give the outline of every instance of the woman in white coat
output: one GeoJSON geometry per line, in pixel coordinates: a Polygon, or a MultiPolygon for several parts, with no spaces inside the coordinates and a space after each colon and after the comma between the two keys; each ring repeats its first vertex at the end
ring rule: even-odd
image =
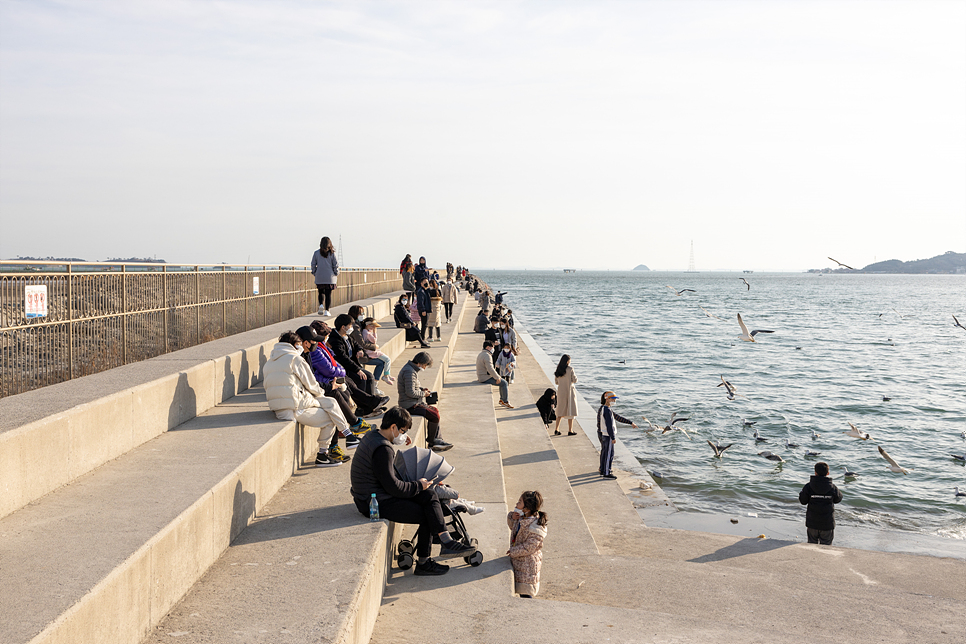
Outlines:
{"type": "Polygon", "coordinates": [[[454,305],[457,303],[459,288],[453,281],[452,277],[447,277],[446,281],[441,285],[442,299],[445,313],[446,323],[451,323],[454,305]]]}
{"type": "Polygon", "coordinates": [[[308,362],[302,358],[302,340],[295,332],[287,331],[280,336],[279,341],[274,347],[263,369],[265,391],[270,409],[282,420],[293,420],[305,426],[321,428],[318,439],[319,449],[315,464],[319,467],[337,466],[349,459],[335,460],[328,455],[328,449],[333,433],[337,430],[346,435],[349,425],[334,399],[325,396],[308,362]]]}
{"type": "Polygon", "coordinates": [[[557,388],[557,405],[556,409],[557,419],[554,434],[561,435],[559,428],[561,420],[566,418],[568,422],[568,436],[577,435],[573,430],[573,422],[578,413],[576,387],[577,379],[570,364],[571,358],[565,353],[561,358],[554,374],[557,388]]]}

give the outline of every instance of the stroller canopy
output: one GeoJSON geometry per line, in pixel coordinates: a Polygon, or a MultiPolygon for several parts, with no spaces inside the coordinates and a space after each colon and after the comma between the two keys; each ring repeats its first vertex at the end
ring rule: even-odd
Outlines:
{"type": "Polygon", "coordinates": [[[441,455],[428,449],[415,446],[407,450],[397,451],[394,464],[399,478],[405,481],[416,481],[423,477],[430,481],[437,476],[436,483],[442,482],[455,469],[441,455]]]}

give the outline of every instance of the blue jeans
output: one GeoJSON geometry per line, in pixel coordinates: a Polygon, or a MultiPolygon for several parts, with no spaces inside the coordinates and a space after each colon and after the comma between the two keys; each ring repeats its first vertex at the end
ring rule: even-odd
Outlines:
{"type": "Polygon", "coordinates": [[[391,360],[387,355],[382,355],[375,358],[368,358],[367,364],[375,366],[373,377],[377,381],[384,375],[390,375],[391,360]]]}
{"type": "MultiPolygon", "coordinates": [[[[509,402],[508,397],[509,384],[508,379],[504,378],[499,382],[500,394],[500,400],[507,403],[509,402]]],[[[491,377],[482,382],[482,384],[497,384],[494,378],[491,377]]]]}

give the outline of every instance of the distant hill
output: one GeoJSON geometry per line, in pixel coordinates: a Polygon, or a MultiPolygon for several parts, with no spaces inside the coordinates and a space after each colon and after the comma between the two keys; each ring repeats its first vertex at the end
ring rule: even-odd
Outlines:
{"type": "Polygon", "coordinates": [[[51,257],[41,257],[19,256],[14,261],[49,261],[72,262],[85,262],[86,260],[79,258],[51,257]]]}
{"type": "Polygon", "coordinates": [[[650,270],[646,265],[642,264],[640,264],[633,269],[631,270],[638,271],[648,271],[650,270]]]}
{"type": "Polygon", "coordinates": [[[901,274],[943,274],[966,273],[966,253],[956,253],[951,250],[945,253],[928,259],[922,259],[905,262],[895,259],[878,262],[868,265],[860,270],[851,270],[842,268],[836,269],[810,269],[809,273],[878,273],[901,274]]]}

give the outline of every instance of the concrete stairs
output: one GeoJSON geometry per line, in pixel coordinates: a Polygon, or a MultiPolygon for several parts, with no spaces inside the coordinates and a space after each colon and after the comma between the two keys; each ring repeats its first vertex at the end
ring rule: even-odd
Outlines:
{"type": "MultiPolygon", "coordinates": [[[[280,333],[316,319],[310,316],[212,342],[111,371],[0,400],[0,512],[0,572],[0,642],[139,642],[211,565],[303,463],[314,460],[317,434],[292,422],[280,421],[269,410],[259,385],[261,368],[280,333]]],[[[401,353],[405,344],[401,330],[386,327],[381,334],[383,349],[391,355],[401,353]]],[[[387,297],[360,302],[376,317],[386,318],[395,300],[387,297]]]]}

